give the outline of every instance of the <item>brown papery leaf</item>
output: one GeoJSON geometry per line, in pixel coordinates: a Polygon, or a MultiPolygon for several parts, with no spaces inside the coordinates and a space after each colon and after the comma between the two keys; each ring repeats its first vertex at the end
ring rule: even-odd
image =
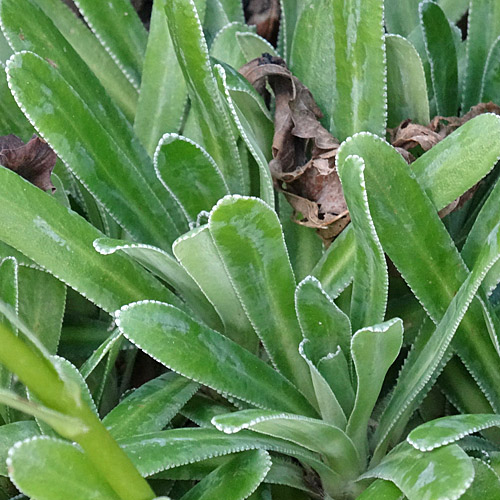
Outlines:
{"type": "Polygon", "coordinates": [[[25,144],[19,137],[12,135],[0,136],[0,165],[10,169],[42,190],[54,192],[55,188],[51,181],[51,174],[57,160],[57,156],[47,143],[39,137],[35,135],[25,144]]]}
{"type": "Polygon", "coordinates": [[[273,158],[269,166],[277,188],[283,191],[294,209],[296,223],[322,230],[328,227],[330,239],[333,227],[339,228],[335,236],[349,223],[347,208],[335,164],[335,158],[340,143],[320,124],[322,114],[308,88],[292,75],[282,59],[265,54],[260,58],[256,59],[243,66],[239,72],[266,98],[266,83],[272,88],[275,99],[275,107],[273,147],[273,158]],[[339,220],[344,220],[345,224],[337,224],[339,220]]]}

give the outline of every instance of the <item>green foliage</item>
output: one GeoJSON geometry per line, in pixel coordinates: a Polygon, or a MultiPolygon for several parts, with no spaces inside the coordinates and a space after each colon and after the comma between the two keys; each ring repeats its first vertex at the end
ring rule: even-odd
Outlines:
{"type": "Polygon", "coordinates": [[[53,178],[57,193],[46,193],[5,167],[0,170],[0,500],[23,494],[34,499],[200,500],[289,499],[362,500],[499,498],[500,327],[497,286],[500,281],[499,197],[500,117],[487,113],[469,120],[431,147],[409,147],[416,160],[409,165],[387,139],[386,126],[393,128],[408,119],[424,127],[437,114],[455,118],[486,99],[500,104],[498,0],[449,1],[371,0],[281,1],[281,26],[276,49],[246,24],[240,0],[155,0],[148,33],[128,0],[76,1],[85,24],[59,0],[1,0],[0,58],[7,74],[0,77],[1,135],[14,133],[27,140],[35,128],[61,158],[53,178]],[[310,229],[296,225],[271,162],[284,122],[272,93],[263,98],[237,69],[263,53],[282,57],[311,92],[323,114],[321,124],[341,141],[335,161],[351,223],[327,249],[310,229]],[[466,193],[460,209],[441,219],[437,213],[466,193]],[[457,25],[468,8],[469,24],[464,42],[457,25]]]}

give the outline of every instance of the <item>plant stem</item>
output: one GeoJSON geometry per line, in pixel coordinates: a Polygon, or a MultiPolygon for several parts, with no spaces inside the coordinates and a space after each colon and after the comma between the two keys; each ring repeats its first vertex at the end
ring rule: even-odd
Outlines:
{"type": "Polygon", "coordinates": [[[79,418],[85,425],[86,431],[70,437],[66,436],[80,445],[89,459],[122,500],[152,500],[155,496],[147,481],[143,478],[125,453],[111,436],[100,420],[82,400],[80,392],[76,390],[74,385],[66,383],[60,376],[48,358],[31,342],[25,342],[4,325],[0,324],[0,362],[16,375],[45,406],[69,416],[79,418]]]}

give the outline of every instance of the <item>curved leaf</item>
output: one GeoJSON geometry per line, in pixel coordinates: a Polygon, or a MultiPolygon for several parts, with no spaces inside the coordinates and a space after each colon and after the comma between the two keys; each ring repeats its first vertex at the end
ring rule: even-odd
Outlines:
{"type": "Polygon", "coordinates": [[[0,426],[0,475],[7,477],[8,473],[6,462],[9,449],[16,444],[15,443],[29,439],[40,434],[40,431],[35,421],[31,420],[26,420],[0,426]]]}
{"type": "Polygon", "coordinates": [[[88,459],[83,452],[70,443],[49,438],[35,437],[35,438],[19,443],[12,448],[9,454],[8,463],[10,476],[14,483],[22,492],[31,497],[41,500],[67,500],[69,491],[73,500],[119,500],[118,496],[105,480],[101,476],[88,459]],[[40,467],[41,462],[44,466],[40,467]]]}
{"type": "Polygon", "coordinates": [[[145,301],[123,307],[116,315],[116,320],[121,332],[141,349],[166,366],[184,376],[213,388],[222,393],[231,395],[256,406],[286,410],[310,415],[315,413],[305,399],[290,382],[264,362],[222,335],[198,323],[181,311],[167,304],[145,301]]]}

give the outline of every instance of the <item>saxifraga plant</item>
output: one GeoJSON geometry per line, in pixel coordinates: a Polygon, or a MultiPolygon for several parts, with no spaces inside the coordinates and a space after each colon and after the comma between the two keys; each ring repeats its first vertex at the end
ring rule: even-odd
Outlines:
{"type": "Polygon", "coordinates": [[[385,139],[386,129],[408,119],[424,128],[433,116],[459,117],[481,101],[499,102],[498,73],[499,1],[385,1],[371,0],[283,1],[278,49],[272,47],[245,24],[240,0],[159,0],[154,3],[149,35],[127,0],[76,2],[90,30],[58,0],[1,0],[0,11],[7,79],[1,81],[2,133],[14,133],[27,141],[35,128],[63,161],[55,167],[55,195],[43,192],[7,168],[0,169],[0,292],[1,306],[0,395],[0,499],[22,494],[35,500],[264,499],[420,499],[497,498],[500,494],[499,463],[500,383],[497,304],[494,291],[500,279],[499,192],[494,167],[500,154],[500,118],[488,113],[469,120],[429,149],[413,138],[411,166],[385,139]],[[235,70],[264,53],[282,56],[291,70],[311,90],[323,114],[322,125],[342,143],[336,154],[336,164],[351,222],[326,251],[312,229],[295,225],[283,194],[276,195],[269,166],[273,149],[273,115],[259,93],[235,70]],[[169,369],[128,394],[137,347],[169,369]],[[480,183],[464,207],[441,220],[437,213],[480,183]],[[455,24],[468,10],[468,32],[465,42],[455,24]],[[398,270],[389,273],[386,255],[398,270]]]}

